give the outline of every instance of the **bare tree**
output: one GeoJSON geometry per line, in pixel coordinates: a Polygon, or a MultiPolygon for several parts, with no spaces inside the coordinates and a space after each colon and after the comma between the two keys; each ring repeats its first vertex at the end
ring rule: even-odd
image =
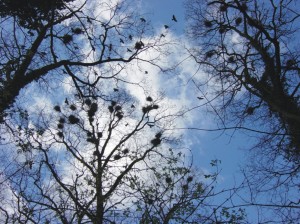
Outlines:
{"type": "MultiPolygon", "coordinates": [[[[58,83],[63,77],[70,76],[78,86],[88,86],[93,87],[102,79],[115,78],[124,67],[123,64],[135,60],[144,60],[139,55],[150,48],[159,49],[161,38],[153,38],[151,28],[146,20],[141,20],[139,15],[131,8],[128,1],[107,2],[103,0],[96,3],[92,1],[48,1],[44,3],[32,0],[22,4],[18,1],[1,1],[1,7],[0,14],[1,18],[0,41],[1,50],[0,77],[0,109],[1,121],[9,113],[8,109],[13,105],[23,88],[37,81],[41,83],[53,80],[58,83]],[[110,68],[103,66],[109,62],[110,68]],[[115,73],[111,73],[112,69],[113,66],[115,73]]],[[[148,63],[155,63],[150,59],[148,63]]]]}
{"type": "Polygon", "coordinates": [[[190,25],[188,31],[191,36],[197,40],[195,49],[191,49],[191,54],[209,77],[204,82],[193,80],[197,87],[204,95],[205,100],[210,104],[220,120],[220,129],[247,130],[259,141],[252,149],[256,152],[251,161],[250,171],[247,175],[247,185],[259,192],[264,192],[268,194],[275,193],[268,201],[270,207],[284,208],[290,211],[276,212],[276,216],[281,214],[284,220],[299,220],[299,201],[293,199],[299,189],[300,123],[299,88],[300,84],[299,73],[299,48],[297,40],[299,36],[299,2],[292,0],[275,1],[271,0],[266,1],[248,0],[241,1],[235,0],[228,1],[222,0],[188,0],[186,4],[187,8],[187,17],[190,25]],[[205,95],[206,91],[214,95],[205,95]]]}
{"type": "MultiPolygon", "coordinates": [[[[210,223],[210,214],[215,206],[211,205],[207,199],[214,196],[214,186],[217,174],[212,174],[205,177],[213,179],[204,183],[201,179],[202,174],[194,172],[191,166],[186,165],[187,161],[180,150],[180,141],[169,132],[165,131],[165,127],[170,127],[174,117],[166,113],[162,102],[149,96],[145,99],[147,103],[141,108],[134,106],[134,101],[126,94],[119,92],[117,95],[105,100],[97,97],[70,97],[61,105],[55,105],[53,109],[36,112],[41,119],[37,120],[34,114],[28,114],[18,121],[17,129],[11,128],[12,137],[17,142],[16,147],[10,146],[10,151],[2,165],[6,167],[2,173],[1,186],[6,188],[0,208],[1,222],[6,223],[159,223],[194,223],[198,220],[206,220],[202,223],[210,223]]],[[[2,148],[2,152],[7,153],[7,148],[2,148]]]]}

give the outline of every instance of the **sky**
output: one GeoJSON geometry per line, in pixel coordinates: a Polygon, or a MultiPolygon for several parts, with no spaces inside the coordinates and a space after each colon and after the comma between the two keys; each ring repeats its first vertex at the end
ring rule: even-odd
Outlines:
{"type": "MultiPolygon", "coordinates": [[[[191,150],[192,154],[193,164],[203,170],[209,172],[211,171],[210,162],[216,159],[221,161],[220,166],[221,172],[218,186],[221,190],[232,187],[243,179],[239,172],[240,168],[247,159],[246,150],[252,140],[243,135],[238,133],[224,132],[226,133],[216,132],[210,132],[190,130],[182,131],[185,139],[186,147],[191,150]]],[[[167,97],[170,99],[171,103],[191,108],[200,106],[187,115],[186,123],[179,123],[177,127],[203,128],[203,129],[215,127],[214,119],[214,115],[206,112],[206,107],[201,107],[202,102],[196,98],[200,94],[192,83],[187,80],[197,71],[197,66],[191,61],[185,61],[173,78],[170,74],[161,74],[153,69],[149,74],[153,73],[153,78],[148,78],[152,80],[154,90],[161,90],[167,93],[167,97]],[[174,91],[174,86],[165,84],[164,81],[175,85],[179,90],[174,91]]],[[[182,60],[186,56],[182,46],[190,44],[188,39],[184,37],[185,25],[184,0],[138,0],[139,4],[138,8],[145,19],[149,20],[155,29],[160,30],[157,32],[165,31],[163,25],[169,25],[168,38],[179,40],[182,45],[174,48],[174,57],[169,59],[171,63],[182,60]],[[171,21],[173,15],[175,15],[178,22],[171,21]]],[[[33,92],[28,95],[33,98],[39,98],[36,106],[43,108],[45,103],[49,104],[52,109],[53,106],[50,102],[45,102],[45,98],[40,98],[40,93],[33,92]]],[[[138,94],[136,90],[128,89],[133,94],[138,94]]],[[[196,75],[205,75],[200,72],[196,75]]]]}
{"type": "Polygon", "coordinates": [[[170,24],[172,16],[175,15],[176,18],[178,22],[175,25],[173,22],[172,31],[178,34],[183,34],[184,30],[185,19],[184,10],[184,0],[152,0],[154,1],[148,0],[139,0],[141,1],[141,5],[145,5],[145,10],[147,10],[149,16],[153,22],[154,25],[170,24]]]}
{"type": "MultiPolygon", "coordinates": [[[[221,172],[218,184],[219,190],[226,189],[236,186],[243,181],[243,177],[240,171],[248,160],[247,159],[247,150],[251,145],[252,139],[246,136],[245,134],[228,132],[215,132],[197,131],[193,130],[185,132],[185,138],[191,150],[193,158],[193,164],[203,170],[208,172],[211,171],[210,162],[213,160],[217,159],[221,161],[220,166],[221,172]]],[[[159,27],[165,25],[165,24],[170,25],[170,30],[174,38],[178,38],[178,39],[188,43],[190,42],[184,37],[186,21],[186,16],[184,10],[184,0],[140,0],[140,3],[143,7],[145,11],[145,17],[151,20],[154,27],[159,27]],[[171,22],[172,15],[176,16],[178,23],[171,22]]],[[[187,125],[190,127],[201,128],[205,129],[206,128],[216,127],[214,123],[214,115],[206,112],[206,107],[200,107],[192,112],[193,122],[187,125]]],[[[193,93],[185,98],[190,100],[190,97],[194,98],[191,103],[193,105],[198,105],[199,101],[195,96],[199,93],[195,90],[193,93]]],[[[253,210],[249,211],[248,218],[254,222],[256,216],[253,210]]],[[[196,89],[190,82],[186,88],[196,89]]],[[[223,201],[222,197],[218,200],[223,201]]],[[[192,76],[193,73],[187,75],[192,76]]]]}
{"type": "MultiPolygon", "coordinates": [[[[232,186],[233,181],[239,176],[240,165],[245,159],[245,143],[250,141],[243,135],[237,134],[233,135],[230,133],[224,133],[216,132],[210,133],[202,131],[187,131],[186,136],[192,141],[192,149],[195,165],[204,168],[208,168],[211,160],[216,159],[222,160],[221,161],[222,176],[226,186],[232,186]]],[[[154,26],[161,26],[165,24],[171,24],[171,30],[174,36],[181,38],[184,34],[186,21],[185,19],[184,4],[185,0],[141,0],[141,5],[145,6],[146,15],[149,17],[154,26]],[[171,20],[173,14],[176,16],[178,22],[174,24],[171,20]]],[[[195,116],[202,116],[202,120],[213,119],[211,114],[205,113],[205,108],[200,108],[192,114],[195,116]]],[[[203,126],[199,126],[198,123],[192,124],[193,127],[204,128],[208,128],[214,124],[205,122],[207,123],[203,126]]],[[[194,100],[195,106],[198,102],[196,96],[194,100]]],[[[192,88],[195,88],[191,85],[192,88]]]]}

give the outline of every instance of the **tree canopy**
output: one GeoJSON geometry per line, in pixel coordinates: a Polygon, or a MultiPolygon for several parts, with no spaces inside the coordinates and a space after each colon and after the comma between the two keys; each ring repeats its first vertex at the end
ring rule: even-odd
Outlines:
{"type": "Polygon", "coordinates": [[[172,25],[180,23],[180,18],[172,12],[168,21],[159,27],[153,27],[148,12],[137,10],[137,2],[124,0],[77,1],[73,0],[26,1],[2,0],[0,4],[0,171],[0,223],[149,223],[248,223],[246,210],[254,207],[258,209],[257,222],[296,223],[299,219],[299,183],[300,133],[300,109],[299,48],[298,43],[300,14],[297,0],[266,1],[250,0],[186,0],[187,34],[188,41],[175,40],[172,25]],[[194,160],[190,147],[192,138],[186,139],[183,130],[189,129],[202,130],[198,122],[181,125],[186,117],[194,121],[191,114],[206,107],[212,113],[217,128],[205,130],[241,131],[255,140],[252,145],[244,143],[249,149],[249,162],[242,167],[243,182],[230,187],[223,187],[219,160],[214,158],[208,171],[194,160]],[[180,107],[173,95],[184,95],[180,88],[188,85],[188,94],[195,90],[198,96],[176,97],[190,101],[187,107],[180,107]],[[191,67],[178,71],[191,57],[198,70],[182,84],[183,76],[191,72],[191,67]],[[152,71],[156,71],[159,77],[169,72],[181,83],[155,77],[152,71]],[[164,91],[168,88],[172,89],[168,100],[164,91]],[[157,85],[165,87],[162,91],[157,85]],[[189,88],[191,83],[195,89],[189,88]]]}
{"type": "MultiPolygon", "coordinates": [[[[8,109],[13,105],[21,90],[36,81],[41,82],[46,75],[51,76],[55,79],[60,74],[71,77],[78,86],[94,88],[101,78],[113,78],[125,67],[120,64],[125,64],[134,60],[144,60],[140,55],[155,46],[159,47],[164,44],[161,38],[154,37],[148,24],[140,20],[139,16],[129,9],[128,2],[122,1],[116,4],[107,4],[104,0],[93,4],[94,11],[87,9],[91,6],[85,2],[72,5],[73,1],[56,1],[52,16],[49,16],[49,5],[52,1],[45,3],[38,1],[26,2],[15,8],[11,5],[14,1],[5,1],[3,10],[5,18],[1,20],[1,38],[0,43],[2,47],[0,68],[1,72],[0,87],[1,97],[0,106],[1,122],[8,113],[8,109]],[[102,70],[99,76],[95,68],[109,62],[116,68],[114,75],[109,69],[102,70]],[[34,12],[32,17],[22,13],[30,13],[34,12]],[[21,8],[29,6],[29,10],[21,8]],[[112,12],[108,16],[105,12],[112,12]],[[44,18],[35,19],[40,16],[44,18]]],[[[156,64],[155,60],[151,59],[149,63],[156,64]]]]}
{"type": "MultiPolygon", "coordinates": [[[[180,135],[173,127],[176,120],[184,113],[178,109],[175,113],[164,100],[163,94],[156,92],[152,94],[146,88],[145,81],[131,78],[139,73],[148,74],[140,64],[152,66],[162,71],[166,69],[159,64],[162,55],[167,55],[163,48],[169,44],[165,39],[168,25],[160,37],[156,35],[150,23],[131,6],[128,1],[100,1],[43,1],[1,1],[1,36],[0,93],[1,136],[0,157],[1,161],[0,192],[0,222],[7,223],[178,223],[243,222],[245,215],[243,210],[235,211],[222,205],[217,206],[211,203],[213,196],[223,193],[214,189],[220,171],[205,173],[195,168],[189,151],[185,148],[180,135]],[[131,89],[142,92],[139,96],[132,94],[131,89]],[[134,71],[129,70],[132,65],[137,65],[134,71]],[[39,94],[38,99],[34,98],[31,93],[39,94]]],[[[218,161],[211,165],[216,168],[218,161]]]]}
{"type": "MultiPolygon", "coordinates": [[[[299,182],[300,129],[299,54],[299,48],[297,40],[299,36],[299,1],[263,1],[249,0],[241,1],[235,0],[229,1],[191,0],[186,3],[189,19],[189,34],[197,40],[196,47],[190,50],[191,54],[195,60],[208,75],[207,79],[202,82],[194,82],[199,91],[213,93],[207,100],[211,103],[212,109],[219,119],[220,129],[248,130],[256,137],[257,143],[252,147],[253,155],[250,166],[250,173],[246,174],[247,184],[251,184],[258,192],[270,193],[270,188],[275,188],[276,192],[270,202],[274,206],[293,209],[292,204],[299,206],[299,202],[293,201],[293,194],[297,191],[299,182]],[[282,184],[289,186],[292,193],[284,200],[280,200],[288,192],[282,184]],[[263,186],[258,183],[264,182],[263,186]]],[[[282,217],[293,222],[299,218],[298,208],[292,212],[284,211],[282,217]]]]}

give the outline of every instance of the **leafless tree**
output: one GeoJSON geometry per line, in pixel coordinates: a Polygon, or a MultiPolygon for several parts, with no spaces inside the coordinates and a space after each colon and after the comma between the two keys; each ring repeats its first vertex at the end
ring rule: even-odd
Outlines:
{"type": "Polygon", "coordinates": [[[202,223],[210,223],[210,217],[204,207],[213,211],[214,206],[205,201],[214,196],[214,186],[217,174],[206,175],[206,183],[200,179],[203,175],[198,172],[193,172],[180,150],[180,142],[172,133],[165,131],[165,127],[169,127],[174,117],[166,113],[162,102],[149,96],[146,99],[146,103],[141,109],[133,105],[133,100],[126,94],[120,92],[109,100],[95,97],[70,97],[61,105],[55,105],[53,109],[36,112],[42,119],[36,120],[34,114],[29,114],[13,124],[20,123],[16,130],[11,126],[11,137],[16,141],[16,148],[11,144],[1,148],[3,159],[6,152],[0,187],[5,188],[0,208],[1,222],[6,223],[180,223],[194,223],[198,220],[207,220],[202,223]],[[29,121],[22,123],[22,119],[29,121]]]}
{"type": "MultiPolygon", "coordinates": [[[[116,78],[126,63],[136,60],[144,60],[139,54],[152,48],[159,51],[162,43],[160,43],[161,38],[154,38],[149,24],[145,19],[141,21],[140,16],[133,9],[129,1],[120,1],[112,2],[103,0],[98,2],[90,1],[49,1],[41,3],[37,1],[31,0],[23,3],[16,1],[1,1],[0,18],[1,18],[0,39],[1,52],[0,75],[0,110],[1,120],[11,112],[6,109],[11,108],[19,95],[21,90],[35,82],[46,83],[43,88],[47,87],[49,82],[58,83],[65,77],[70,76],[77,85],[93,87],[102,79],[116,78]],[[110,68],[103,66],[109,64],[110,68]]],[[[154,59],[147,62],[154,64],[154,59]]],[[[81,92],[82,96],[89,93],[81,92]]]]}
{"type": "Polygon", "coordinates": [[[188,0],[186,2],[189,25],[188,32],[196,41],[195,48],[191,49],[191,54],[206,72],[208,80],[202,81],[193,80],[196,86],[204,95],[205,99],[219,118],[220,129],[247,130],[259,141],[252,149],[254,155],[251,161],[250,172],[246,175],[249,186],[257,192],[274,193],[268,202],[271,207],[284,208],[289,211],[275,212],[275,215],[280,215],[286,220],[299,220],[299,201],[295,200],[295,195],[299,195],[300,122],[299,89],[300,84],[299,73],[299,24],[299,1],[295,0],[269,1],[245,0],[188,0]],[[205,95],[206,91],[210,93],[205,95]]]}

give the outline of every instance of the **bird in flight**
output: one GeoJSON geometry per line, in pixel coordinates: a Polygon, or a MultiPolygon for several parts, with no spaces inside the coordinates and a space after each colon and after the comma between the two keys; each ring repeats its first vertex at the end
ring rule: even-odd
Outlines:
{"type": "Polygon", "coordinates": [[[146,20],[145,19],[141,17],[141,19],[140,17],[141,22],[146,22],[146,20]]]}
{"type": "Polygon", "coordinates": [[[172,21],[177,22],[177,20],[174,14],[172,17],[172,21]]]}
{"type": "Polygon", "coordinates": [[[170,27],[168,25],[164,25],[164,28],[167,29],[170,27]]]}

